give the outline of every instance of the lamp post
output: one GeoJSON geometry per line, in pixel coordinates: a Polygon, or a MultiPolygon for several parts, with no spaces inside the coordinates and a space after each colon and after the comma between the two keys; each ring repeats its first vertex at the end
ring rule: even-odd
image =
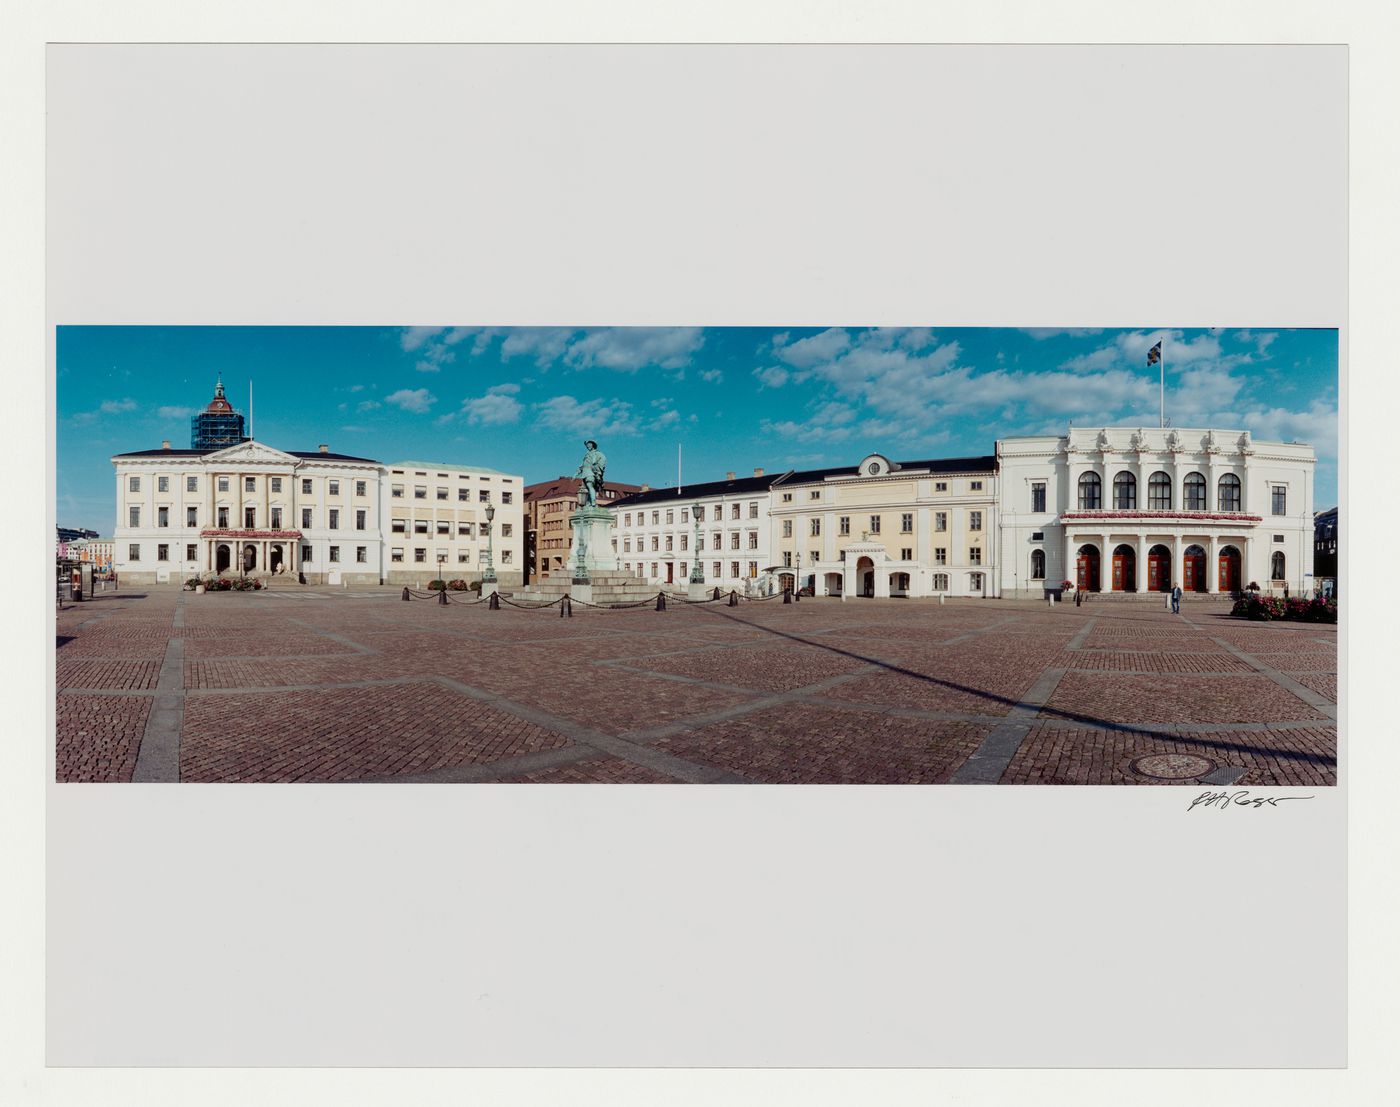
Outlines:
{"type": "Polygon", "coordinates": [[[796,573],[794,583],[794,600],[800,599],[801,583],[801,556],[800,550],[795,552],[795,567],[796,573]]]}
{"type": "Polygon", "coordinates": [[[698,502],[691,505],[691,511],[694,524],[694,546],[692,553],[694,558],[689,579],[691,584],[704,584],[703,562],[700,556],[700,518],[701,506],[698,502]]]}
{"type": "Polygon", "coordinates": [[[497,580],[494,568],[492,533],[492,523],[495,513],[494,504],[488,503],[485,510],[486,520],[485,526],[488,543],[486,566],[482,576],[483,583],[496,584],[497,580]]]}
{"type": "Polygon", "coordinates": [[[439,586],[439,590],[443,590],[445,587],[443,580],[443,566],[447,558],[445,553],[440,553],[436,556],[439,569],[439,575],[438,580],[439,586]]]}

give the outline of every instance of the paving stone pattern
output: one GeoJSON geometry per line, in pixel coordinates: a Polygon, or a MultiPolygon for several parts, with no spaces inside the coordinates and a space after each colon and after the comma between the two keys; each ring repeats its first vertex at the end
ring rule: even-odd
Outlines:
{"type": "Polygon", "coordinates": [[[58,613],[56,763],[59,781],[357,781],[587,783],[728,782],[732,783],[1177,784],[1136,773],[1130,763],[1149,754],[1187,754],[1209,759],[1217,777],[1250,786],[1336,783],[1336,627],[1241,623],[1214,609],[1172,614],[1151,606],[1048,607],[1028,601],[815,600],[605,610],[576,606],[570,620],[557,611],[401,600],[399,589],[340,592],[292,586],[264,593],[183,594],[167,588],[102,593],[58,613]]]}

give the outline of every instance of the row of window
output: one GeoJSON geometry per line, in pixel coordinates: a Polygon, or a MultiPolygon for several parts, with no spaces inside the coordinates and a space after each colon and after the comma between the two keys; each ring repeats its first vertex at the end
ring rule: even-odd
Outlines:
{"type": "MultiPolygon", "coordinates": [[[[412,520],[412,534],[430,534],[430,526],[438,535],[448,535],[452,533],[453,525],[450,520],[438,520],[432,524],[426,520],[412,520]]],[[[462,537],[474,537],[475,525],[471,522],[457,522],[456,533],[462,537]]],[[[390,529],[393,534],[408,534],[408,521],[401,519],[392,519],[390,529]]],[[[513,523],[502,523],[499,527],[499,532],[502,538],[513,537],[513,523]]],[[[487,533],[488,524],[483,523],[481,529],[483,536],[487,533]]]]}
{"type": "MultiPolygon", "coordinates": [[[[269,528],[275,530],[282,529],[284,524],[284,508],[274,506],[269,509],[269,528]]],[[[257,507],[248,506],[243,509],[243,529],[256,529],[259,511],[257,507]]],[[[229,529],[231,508],[225,506],[216,507],[215,526],[220,529],[229,529]]],[[[156,509],[156,527],[165,528],[170,527],[170,507],[161,506],[156,509]]],[[[128,527],[140,528],[142,508],[138,505],[130,505],[128,509],[128,527]]],[[[327,529],[335,530],[340,529],[341,510],[336,508],[327,509],[327,529]]],[[[198,527],[199,508],[191,506],[186,508],[186,528],[198,527]]],[[[355,509],[355,530],[367,530],[367,509],[355,509]]],[[[313,508],[301,508],[301,528],[308,529],[313,527],[313,508]]]]}
{"type": "MultiPolygon", "coordinates": [[[[159,474],[156,478],[156,491],[162,493],[169,493],[171,477],[159,474]]],[[[191,475],[185,477],[185,492],[198,493],[200,477],[191,475]]],[[[218,475],[215,479],[217,492],[230,492],[231,477],[218,475]]],[[[368,480],[357,480],[353,482],[355,497],[364,497],[368,495],[368,480]]],[[[283,491],[284,477],[268,477],[269,492],[278,493],[283,491]]],[[[129,493],[141,493],[142,478],[136,474],[128,477],[129,493]]],[[[250,493],[257,492],[257,476],[244,476],[244,491],[250,493]]],[[[340,479],[329,479],[327,492],[331,497],[340,495],[340,479]]],[[[310,495],[313,491],[313,478],[302,478],[301,483],[301,494],[310,495]]]]}
{"type": "MultiPolygon", "coordinates": [[[[404,484],[391,485],[391,498],[400,499],[406,498],[406,490],[404,484]]],[[[450,497],[450,489],[438,485],[434,490],[436,501],[447,501],[450,497]]],[[[412,498],[419,500],[429,499],[427,486],[414,486],[412,498]]],[[[478,502],[484,504],[492,503],[491,489],[478,489],[478,502]]],[[[460,487],[457,490],[457,502],[470,502],[470,488],[460,487]]],[[[500,495],[502,504],[513,504],[513,492],[503,489],[500,495]]]]}
{"type": "MultiPolygon", "coordinates": [[[[981,480],[971,480],[968,485],[969,491],[975,492],[983,490],[985,483],[981,480]]],[[[934,492],[948,492],[948,481],[936,481],[934,485],[934,492]]],[[[782,492],[780,496],[781,502],[786,503],[794,502],[794,492],[782,492]]],[[[809,493],[809,500],[817,501],[823,497],[820,489],[811,489],[809,493]]]]}
{"type": "MultiPolygon", "coordinates": [[[[759,519],[759,503],[751,500],[747,507],[747,517],[751,519],[759,519]]],[[[730,503],[730,519],[739,520],[743,517],[741,503],[730,503]]],[[[697,505],[695,512],[695,522],[703,522],[706,518],[706,505],[697,505]]],[[[660,525],[663,512],[659,509],[655,509],[650,512],[650,521],[653,526],[660,525]]],[[[664,514],[665,523],[672,526],[675,522],[676,509],[665,509],[664,514]]],[[[713,505],[711,519],[719,522],[723,516],[723,505],[713,505]]],[[[690,508],[679,508],[680,524],[689,523],[691,514],[690,508]]],[[[635,514],[638,527],[647,525],[647,512],[638,510],[635,514]]],[[[633,512],[624,512],[623,525],[627,527],[632,526],[633,512]]]]}
{"type": "MultiPolygon", "coordinates": [[[[740,579],[741,563],[733,560],[729,565],[728,579],[740,579]]],[[[746,576],[753,579],[759,576],[759,563],[755,561],[748,561],[746,576]]],[[[683,579],[689,576],[689,562],[676,563],[676,576],[683,579]]],[[[724,562],[712,562],[712,575],[714,579],[721,579],[724,562]]],[[[650,576],[656,578],[660,576],[660,563],[652,562],[650,566],[650,576]]],[[[635,567],[636,576],[645,576],[647,564],[638,562],[635,567]]],[[[632,573],[634,569],[632,562],[625,562],[623,568],[625,572],[632,573]]]]}
{"type": "MultiPolygon", "coordinates": [[[[971,546],[968,552],[968,564],[979,566],[982,562],[982,548],[978,546],[971,546]]],[[[938,565],[946,565],[948,561],[948,547],[935,547],[933,551],[934,563],[938,565]]],[[[900,548],[900,560],[907,562],[914,560],[914,548],[900,548]]],[[[783,563],[785,567],[793,567],[794,554],[790,551],[783,551],[783,563]]],[[[809,554],[809,566],[823,561],[819,551],[813,549],[809,554]]],[[[847,561],[847,551],[841,549],[838,553],[838,561],[847,561]]]]}
{"type": "MultiPolygon", "coordinates": [[[[980,532],[983,528],[983,512],[971,510],[968,514],[968,530],[980,532]]],[[[946,532],[948,527],[948,512],[934,512],[934,531],[939,532],[946,532]]],[[[914,513],[901,513],[900,533],[914,533],[914,513]]],[[[839,516],[838,521],[838,533],[842,536],[849,536],[851,532],[851,516],[839,516]]],[[[870,515],[869,534],[880,534],[882,529],[882,515],[870,515]]],[[[811,518],[809,522],[809,536],[821,536],[821,518],[811,518]]],[[[793,537],[793,521],[786,518],[783,522],[782,537],[793,537]]]]}
{"type": "MultiPolygon", "coordinates": [[[[747,531],[747,549],[754,550],[759,549],[759,536],[757,531],[747,531]]],[[[663,536],[651,535],[650,540],[650,551],[661,552],[663,536]]],[[[737,550],[741,548],[740,532],[730,533],[730,549],[737,550]]],[[[713,535],[712,549],[717,550],[723,548],[722,532],[716,531],[713,535]]],[[[679,550],[687,551],[689,547],[689,534],[682,533],[679,537],[679,550]]],[[[676,548],[673,537],[667,534],[664,538],[664,550],[669,552],[676,548]]],[[[623,540],[623,553],[632,553],[632,538],[626,535],[623,540]]],[[[705,535],[698,535],[696,539],[696,552],[705,551],[705,535]]],[[[643,552],[645,539],[641,536],[637,537],[636,553],[643,552]]]]}
{"type": "MultiPolygon", "coordinates": [[[[504,565],[513,564],[513,553],[509,549],[495,552],[494,559],[504,565]]],[[[403,563],[405,559],[405,549],[401,547],[395,547],[390,550],[390,563],[403,563]]],[[[427,549],[423,547],[416,547],[412,549],[413,557],[413,562],[421,564],[427,562],[427,549]]],[[[458,550],[457,560],[458,564],[469,564],[471,559],[469,550],[458,550]]],[[[450,555],[448,550],[439,548],[436,554],[441,561],[446,561],[450,555]]]]}
{"type": "MultiPolygon", "coordinates": [[[[1038,549],[1031,551],[1031,580],[1045,580],[1046,570],[1045,554],[1043,550],[1038,549]]],[[[1286,580],[1286,561],[1285,556],[1281,551],[1277,551],[1272,554],[1271,561],[1271,579],[1277,581],[1286,580]]],[[[1200,547],[1191,547],[1193,551],[1200,547]]]]}
{"type": "MultiPolygon", "coordinates": [[[[170,562],[170,544],[158,543],[156,549],[156,562],[170,562]]],[[[141,543],[130,543],[128,557],[128,563],[140,563],[141,543]]],[[[185,562],[194,562],[198,560],[198,544],[185,544],[185,562]]],[[[368,563],[368,546],[356,546],[355,551],[355,559],[357,563],[368,563]]],[[[341,559],[341,546],[333,545],[328,548],[329,561],[338,563],[341,559]]],[[[309,546],[302,546],[302,563],[311,563],[313,559],[313,548],[309,546]]]]}
{"type": "MultiPolygon", "coordinates": [[[[1138,505],[1137,477],[1130,472],[1119,472],[1112,481],[1113,506],[1114,510],[1136,510],[1138,505]]],[[[1167,473],[1158,471],[1149,478],[1147,504],[1149,510],[1173,510],[1173,492],[1172,479],[1167,473]]],[[[1241,509],[1241,482],[1235,474],[1224,474],[1217,483],[1216,511],[1238,513],[1241,509]]],[[[1201,473],[1193,472],[1185,477],[1183,483],[1183,509],[1190,511],[1208,511],[1206,479],[1201,473]]],[[[1080,509],[1094,510],[1102,508],[1102,481],[1097,473],[1082,474],[1078,482],[1078,505],[1080,509]]],[[[1286,515],[1286,486],[1273,486],[1272,509],[1275,515],[1286,515]]],[[[1032,488],[1032,511],[1045,511],[1045,484],[1036,482],[1032,488]]]]}

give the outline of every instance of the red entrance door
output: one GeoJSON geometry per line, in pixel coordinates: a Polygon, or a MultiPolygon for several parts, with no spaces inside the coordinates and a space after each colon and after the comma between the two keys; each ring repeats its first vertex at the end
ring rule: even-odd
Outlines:
{"type": "Polygon", "coordinates": [[[1232,552],[1220,553],[1218,560],[1219,587],[1222,592],[1234,592],[1240,590],[1240,564],[1238,555],[1232,552]]]}
{"type": "Polygon", "coordinates": [[[1205,556],[1201,554],[1192,554],[1188,553],[1183,556],[1184,568],[1184,579],[1182,583],[1183,590],[1189,592],[1205,592],[1205,556]]]}
{"type": "Polygon", "coordinates": [[[674,577],[674,562],[666,562],[666,583],[673,583],[674,577]]]}
{"type": "Polygon", "coordinates": [[[1099,554],[1095,551],[1080,553],[1077,564],[1077,586],[1079,590],[1084,591],[1096,592],[1100,590],[1100,571],[1099,554]]]}
{"type": "Polygon", "coordinates": [[[1133,553],[1129,550],[1118,549],[1114,552],[1112,562],[1112,591],[1135,591],[1136,587],[1134,559],[1133,553]]]}
{"type": "Polygon", "coordinates": [[[1170,590],[1170,559],[1168,554],[1150,553],[1148,563],[1148,591],[1166,592],[1170,590]]]}

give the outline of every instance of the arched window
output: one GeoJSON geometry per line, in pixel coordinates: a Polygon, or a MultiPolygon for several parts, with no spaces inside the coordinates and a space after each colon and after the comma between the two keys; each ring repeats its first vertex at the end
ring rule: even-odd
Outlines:
{"type": "Polygon", "coordinates": [[[1189,511],[1206,511],[1206,480],[1200,473],[1191,473],[1184,480],[1184,508],[1189,511]]]}
{"type": "Polygon", "coordinates": [[[1034,580],[1041,580],[1045,579],[1045,556],[1044,551],[1040,549],[1032,550],[1031,557],[1031,578],[1034,580]]]}
{"type": "Polygon", "coordinates": [[[1237,512],[1241,510],[1241,486],[1239,478],[1233,474],[1224,474],[1218,482],[1218,510],[1225,512],[1237,512]]]}
{"type": "Polygon", "coordinates": [[[1277,551],[1273,553],[1271,560],[1271,579],[1277,581],[1281,581],[1286,579],[1286,565],[1284,553],[1277,551]]]}
{"type": "Polygon", "coordinates": [[[1153,510],[1170,510],[1172,506],[1172,487],[1170,477],[1164,472],[1158,471],[1149,478],[1149,508],[1153,510]]]}
{"type": "Polygon", "coordinates": [[[1136,508],[1136,479],[1131,473],[1121,472],[1115,476],[1113,483],[1113,498],[1114,508],[1120,510],[1132,510],[1136,508]]]}
{"type": "Polygon", "coordinates": [[[1080,509],[1099,509],[1102,503],[1101,490],[1101,480],[1097,474],[1091,472],[1083,474],[1079,479],[1078,486],[1078,505],[1080,509]]]}

